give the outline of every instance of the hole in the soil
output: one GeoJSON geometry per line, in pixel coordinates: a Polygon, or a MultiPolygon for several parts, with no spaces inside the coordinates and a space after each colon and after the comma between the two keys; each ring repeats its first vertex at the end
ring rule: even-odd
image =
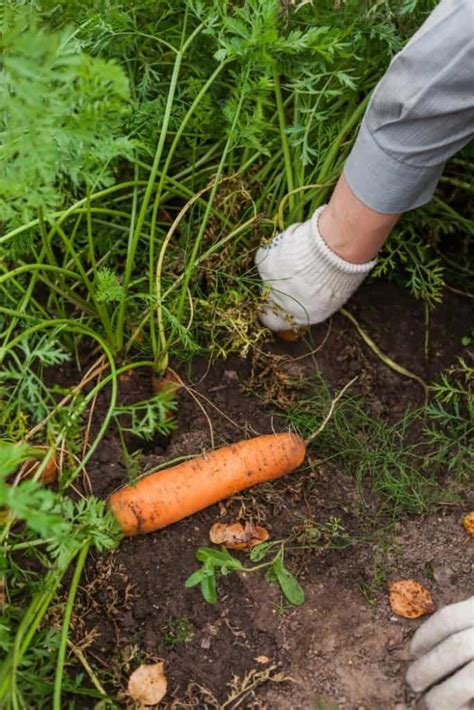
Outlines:
{"type": "Polygon", "coordinates": [[[135,453],[140,451],[144,454],[152,454],[163,455],[168,448],[171,442],[172,434],[163,435],[157,431],[150,439],[146,439],[130,434],[125,437],[126,445],[129,453],[135,453]]]}

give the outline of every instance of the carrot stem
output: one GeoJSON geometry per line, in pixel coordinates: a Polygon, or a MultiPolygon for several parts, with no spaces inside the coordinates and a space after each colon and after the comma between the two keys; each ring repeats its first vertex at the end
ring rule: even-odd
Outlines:
{"type": "Polygon", "coordinates": [[[62,683],[67,645],[69,628],[80,579],[90,547],[89,541],[84,544],[79,555],[70,588],[67,602],[64,614],[57,660],[53,700],[53,710],[61,710],[61,697],[62,683]]]}
{"type": "Polygon", "coordinates": [[[429,394],[429,387],[421,377],[400,365],[384,353],[362,327],[352,313],[341,307],[340,313],[348,319],[353,324],[360,336],[378,358],[387,366],[402,376],[407,377],[416,381],[423,387],[425,396],[425,404],[428,404],[429,394]]]}
{"type": "Polygon", "coordinates": [[[304,442],[306,447],[324,430],[331,418],[334,412],[336,406],[338,402],[349,388],[359,378],[356,376],[346,384],[337,395],[331,402],[328,412],[322,423],[318,428],[318,429],[311,434],[306,438],[304,442]]]}

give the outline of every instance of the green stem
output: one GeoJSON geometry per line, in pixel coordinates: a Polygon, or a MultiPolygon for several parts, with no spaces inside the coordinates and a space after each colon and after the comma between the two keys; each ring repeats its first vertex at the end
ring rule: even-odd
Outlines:
{"type": "Polygon", "coordinates": [[[438,197],[435,196],[433,199],[433,203],[439,207],[451,217],[461,224],[467,229],[470,234],[474,234],[474,221],[464,217],[456,211],[453,207],[442,200],[438,197]]]}
{"type": "MultiPolygon", "coordinates": [[[[34,306],[44,317],[48,317],[49,315],[46,309],[35,298],[31,297],[31,300],[34,306]]],[[[18,306],[18,297],[13,294],[9,288],[2,287],[3,294],[7,297],[13,302],[15,306],[18,306]]],[[[27,293],[27,289],[14,278],[11,285],[17,289],[21,292],[23,296],[27,293]]],[[[8,273],[7,268],[3,269],[3,273],[8,273]]]]}
{"type": "MultiPolygon", "coordinates": [[[[78,475],[84,468],[93,454],[95,449],[107,430],[116,404],[118,392],[117,379],[117,371],[112,353],[106,342],[96,333],[88,328],[68,319],[57,319],[49,321],[42,322],[22,331],[22,333],[12,340],[0,350],[0,355],[4,357],[7,352],[15,347],[24,337],[28,337],[32,334],[46,328],[54,327],[67,326],[70,331],[76,331],[91,338],[96,340],[104,351],[108,359],[111,372],[109,376],[101,381],[84,399],[81,406],[85,408],[95,395],[95,392],[99,390],[109,382],[112,382],[112,388],[109,405],[107,412],[101,423],[99,430],[93,443],[74,471],[71,475],[71,479],[78,475]]],[[[65,434],[67,423],[61,432],[61,436],[65,434]]],[[[76,418],[81,413],[75,412],[76,418]]]]}
{"type": "Polygon", "coordinates": [[[454,186],[470,192],[474,191],[474,184],[459,179],[446,176],[443,176],[440,178],[440,182],[454,186]]]}
{"type": "MultiPolygon", "coordinates": [[[[159,298],[158,289],[161,276],[161,266],[160,268],[158,278],[155,274],[155,248],[154,250],[157,219],[158,211],[162,196],[162,192],[167,174],[171,164],[171,161],[183,133],[194,112],[212,84],[224,67],[226,63],[222,63],[216,69],[211,76],[198,93],[182,121],[168,152],[161,175],[153,204],[150,235],[149,262],[149,291],[150,295],[159,298]]],[[[150,314],[150,335],[152,347],[152,352],[154,359],[158,359],[158,344],[156,336],[155,315],[152,308],[150,314]]],[[[165,340],[163,328],[159,329],[159,341],[162,348],[165,340]]],[[[160,260],[165,251],[161,248],[160,255],[160,260]]],[[[158,301],[157,306],[160,315],[160,305],[158,301]]]]}
{"type": "Polygon", "coordinates": [[[60,225],[56,223],[55,228],[63,241],[67,250],[71,257],[76,268],[80,275],[82,281],[88,292],[95,309],[101,321],[105,331],[108,342],[113,346],[115,342],[114,332],[106,306],[98,301],[95,293],[95,289],[93,283],[89,279],[87,274],[83,266],[80,258],[77,254],[71,242],[60,225]]]}
{"type": "MultiPolygon", "coordinates": [[[[288,192],[292,192],[294,188],[294,182],[291,157],[286,128],[285,111],[282,96],[280,80],[278,69],[276,61],[273,61],[273,76],[275,89],[275,93],[280,131],[280,135],[283,152],[286,176],[287,188],[288,192]]],[[[290,209],[294,208],[294,199],[290,197],[290,209]]]]}
{"type": "Polygon", "coordinates": [[[80,277],[78,274],[62,267],[49,264],[43,264],[39,263],[37,264],[26,264],[15,269],[0,276],[0,284],[20,274],[43,270],[46,271],[50,271],[54,273],[61,273],[76,279],[80,277]]]}
{"type": "Polygon", "coordinates": [[[125,292],[125,297],[121,304],[119,311],[117,323],[117,330],[121,339],[123,331],[125,315],[125,303],[134,264],[135,256],[149,205],[151,200],[166,139],[175,94],[178,83],[178,78],[183,57],[186,50],[195,37],[200,33],[204,26],[203,22],[193,32],[177,53],[170,82],[163,120],[151,170],[133,234],[129,242],[123,284],[125,292]]]}
{"type": "MultiPolygon", "coordinates": [[[[233,120],[217,171],[205,212],[202,218],[199,230],[195,238],[188,265],[185,270],[181,291],[176,310],[176,318],[180,322],[183,312],[184,306],[188,293],[188,288],[190,280],[196,264],[197,255],[201,244],[202,239],[205,233],[212,206],[216,195],[227,156],[240,115],[244,99],[244,93],[242,92],[233,120]]],[[[172,340],[174,333],[172,333],[168,343],[172,340]]],[[[245,78],[247,81],[249,69],[245,78]]]]}
{"type": "MultiPolygon", "coordinates": [[[[54,281],[50,280],[45,276],[40,273],[39,280],[47,286],[51,291],[56,292],[61,295],[64,300],[68,301],[77,308],[78,308],[86,314],[90,316],[95,316],[96,314],[93,307],[85,300],[74,292],[74,287],[66,289],[54,281]]],[[[66,317],[66,314],[58,313],[58,317],[66,317]]]]}
{"type": "MultiPolygon", "coordinates": [[[[17,629],[13,648],[3,662],[0,671],[0,700],[4,701],[9,690],[12,695],[13,705],[16,701],[16,674],[23,657],[47,610],[59,586],[66,571],[76,552],[74,552],[64,563],[61,567],[48,573],[44,581],[45,590],[37,593],[32,599],[17,629]]],[[[0,705],[4,707],[3,702],[0,705]]]]}
{"type": "MultiPolygon", "coordinates": [[[[18,307],[21,312],[25,310],[30,300],[33,300],[33,293],[37,279],[38,274],[33,274],[27,288],[24,292],[21,302],[18,307]]],[[[4,341],[7,342],[9,338],[16,328],[18,321],[14,317],[10,322],[8,327],[4,336],[4,341]]],[[[44,246],[37,258],[39,262],[42,262],[45,253],[44,246]]],[[[6,274],[11,273],[7,271],[6,274]]],[[[0,282],[2,279],[0,276],[0,282]]],[[[16,271],[13,272],[15,275],[16,271]]]]}
{"type": "Polygon", "coordinates": [[[52,251],[50,242],[48,236],[48,232],[46,228],[43,209],[40,207],[38,211],[38,218],[43,246],[49,260],[53,265],[57,265],[57,261],[52,251]]]}
{"type": "Polygon", "coordinates": [[[333,141],[319,170],[316,182],[323,182],[333,175],[334,171],[334,166],[341,146],[347,135],[358,122],[363,114],[368,100],[368,96],[354,111],[351,107],[349,119],[345,121],[334,141],[333,141]]]}
{"type": "MultiPolygon", "coordinates": [[[[77,208],[86,206],[88,200],[93,201],[98,200],[123,190],[129,187],[133,187],[137,184],[136,181],[128,181],[107,188],[92,194],[74,203],[67,209],[52,214],[51,218],[57,224],[62,224],[67,218],[75,213],[77,208]]],[[[10,241],[14,237],[39,225],[39,219],[37,218],[26,223],[12,230],[6,234],[0,237],[0,244],[10,241]]],[[[138,181],[138,185],[147,185],[147,181],[138,181]]]]}
{"type": "Polygon", "coordinates": [[[79,554],[76,566],[69,590],[68,598],[64,613],[57,660],[53,699],[53,710],[61,710],[61,692],[68,637],[69,627],[73,611],[75,599],[78,589],[80,579],[87,557],[91,543],[89,541],[84,544],[79,554]]]}
{"type": "Polygon", "coordinates": [[[95,275],[96,269],[96,264],[95,249],[93,237],[92,216],[91,211],[90,193],[88,189],[87,197],[86,210],[87,233],[89,256],[89,260],[93,270],[95,275]]]}
{"type": "Polygon", "coordinates": [[[4,551],[10,553],[18,550],[27,549],[38,546],[47,545],[54,542],[54,538],[40,538],[33,541],[29,540],[25,542],[11,545],[5,545],[3,548],[4,551]]]}
{"type": "MultiPolygon", "coordinates": [[[[246,221],[227,234],[224,238],[213,244],[202,254],[196,258],[196,266],[200,264],[215,253],[217,251],[221,250],[225,244],[239,236],[251,227],[257,218],[258,220],[258,215],[255,216],[246,221]]],[[[183,273],[175,279],[169,288],[163,294],[162,298],[165,299],[180,285],[184,278],[185,274],[183,273]]]]}

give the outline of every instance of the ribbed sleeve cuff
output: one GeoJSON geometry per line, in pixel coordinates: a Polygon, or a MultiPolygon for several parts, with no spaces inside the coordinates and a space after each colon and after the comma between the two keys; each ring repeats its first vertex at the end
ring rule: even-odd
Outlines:
{"type": "Polygon", "coordinates": [[[372,209],[383,214],[398,214],[418,207],[430,201],[446,163],[425,167],[414,166],[397,160],[381,148],[368,129],[365,121],[363,121],[358,136],[344,167],[344,175],[351,189],[359,200],[372,209]]]}

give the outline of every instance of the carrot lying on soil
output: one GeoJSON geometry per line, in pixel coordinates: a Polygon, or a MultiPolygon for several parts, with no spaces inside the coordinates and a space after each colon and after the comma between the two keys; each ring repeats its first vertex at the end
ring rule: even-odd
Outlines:
{"type": "Polygon", "coordinates": [[[153,473],[142,479],[134,486],[128,486],[111,495],[108,500],[108,505],[120,524],[125,535],[131,536],[160,529],[199,511],[246,488],[277,478],[293,471],[305,460],[306,448],[303,439],[295,433],[282,433],[260,436],[218,449],[181,464],[153,473]]]}

